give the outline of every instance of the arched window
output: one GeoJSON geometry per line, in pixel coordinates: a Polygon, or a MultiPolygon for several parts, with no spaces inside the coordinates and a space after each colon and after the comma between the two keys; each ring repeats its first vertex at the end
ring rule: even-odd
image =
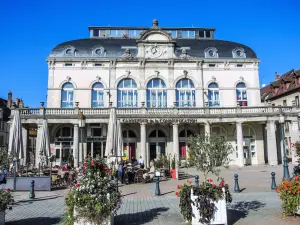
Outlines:
{"type": "Polygon", "coordinates": [[[123,133],[123,138],[136,138],[136,136],[134,132],[130,130],[124,130],[123,133]]]}
{"type": "Polygon", "coordinates": [[[61,99],[61,107],[64,108],[69,108],[73,107],[73,103],[74,99],[73,100],[74,94],[74,89],[72,83],[68,82],[69,83],[65,83],[62,88],[61,99]]]}
{"type": "Polygon", "coordinates": [[[215,135],[225,137],[223,138],[227,138],[227,131],[222,127],[218,125],[213,125],[211,128],[211,135],[215,135]]]}
{"type": "Polygon", "coordinates": [[[220,106],[219,93],[219,88],[217,83],[213,82],[214,83],[210,83],[208,87],[208,102],[209,106],[220,106]]]}
{"type": "Polygon", "coordinates": [[[156,78],[151,80],[150,80],[147,85],[147,107],[156,108],[162,108],[167,107],[167,93],[166,86],[163,80],[158,78],[156,78]]]}
{"type": "Polygon", "coordinates": [[[180,107],[188,107],[195,106],[195,88],[193,82],[189,79],[182,79],[178,81],[176,85],[176,98],[177,106],[180,107]]]}
{"type": "Polygon", "coordinates": [[[102,107],[104,106],[104,87],[102,83],[99,82],[95,83],[92,87],[92,106],[93,108],[102,107]]]}
{"type": "Polygon", "coordinates": [[[118,91],[117,95],[118,103],[118,107],[137,107],[137,97],[138,95],[137,90],[137,86],[134,80],[130,78],[126,78],[121,80],[118,85],[118,91]]]}
{"type": "Polygon", "coordinates": [[[242,106],[246,106],[248,105],[247,102],[247,92],[245,83],[241,82],[236,85],[236,99],[238,103],[242,106]]]}

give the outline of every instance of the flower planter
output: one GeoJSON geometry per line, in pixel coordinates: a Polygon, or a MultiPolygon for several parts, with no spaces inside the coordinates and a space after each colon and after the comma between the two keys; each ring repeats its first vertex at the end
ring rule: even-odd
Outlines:
{"type": "MultiPolygon", "coordinates": [[[[217,208],[214,214],[213,218],[210,222],[210,224],[227,224],[227,213],[226,202],[225,198],[213,203],[217,208]]],[[[194,217],[192,217],[192,225],[204,225],[203,223],[199,222],[200,218],[200,215],[198,210],[196,206],[192,204],[192,209],[194,217]]],[[[194,203],[197,197],[198,196],[193,195],[193,190],[191,190],[191,199],[194,203]]],[[[224,192],[224,189],[223,190],[224,192]]]]}
{"type": "MultiPolygon", "coordinates": [[[[110,216],[103,222],[100,224],[92,223],[87,221],[86,219],[82,218],[77,218],[77,219],[74,223],[74,225],[113,225],[114,223],[114,213],[112,212],[110,216]]],[[[76,211],[74,208],[74,216],[76,216],[76,211]]],[[[1,223],[0,225],[2,225],[1,223]]]]}
{"type": "Polygon", "coordinates": [[[172,179],[176,179],[176,169],[171,169],[171,175],[172,179]]]}
{"type": "Polygon", "coordinates": [[[0,211],[0,225],[5,225],[5,211],[0,211]]]}

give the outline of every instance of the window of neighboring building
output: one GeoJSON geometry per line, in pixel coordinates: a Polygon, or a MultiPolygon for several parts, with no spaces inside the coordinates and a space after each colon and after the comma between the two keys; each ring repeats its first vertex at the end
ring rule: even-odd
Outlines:
{"type": "Polygon", "coordinates": [[[296,96],[295,99],[295,103],[298,108],[299,106],[299,96],[296,96]]]}
{"type": "Polygon", "coordinates": [[[247,92],[245,83],[241,82],[236,85],[236,99],[238,103],[242,106],[247,106],[247,92]]]}
{"type": "Polygon", "coordinates": [[[195,38],[195,31],[181,31],[181,37],[184,38],[195,38]]]}
{"type": "Polygon", "coordinates": [[[95,37],[99,37],[99,30],[95,29],[94,31],[93,29],[93,36],[95,37]]]}
{"type": "Polygon", "coordinates": [[[193,82],[189,79],[185,78],[178,81],[176,85],[176,98],[177,106],[180,107],[186,107],[195,106],[195,88],[193,82]]]}
{"type": "Polygon", "coordinates": [[[129,78],[127,78],[122,80],[121,80],[118,85],[117,100],[118,98],[118,107],[137,107],[137,99],[138,95],[137,90],[137,86],[134,80],[129,78]]]}
{"type": "Polygon", "coordinates": [[[74,89],[72,83],[68,82],[64,84],[62,88],[61,101],[61,107],[64,108],[69,108],[73,107],[73,103],[74,99],[73,100],[74,94],[74,89]]]}
{"type": "Polygon", "coordinates": [[[102,107],[104,106],[104,87],[102,83],[98,82],[94,84],[92,88],[92,106],[93,108],[102,107]]]}
{"type": "Polygon", "coordinates": [[[205,31],[199,31],[199,36],[200,38],[204,38],[205,36],[205,31]]]}
{"type": "Polygon", "coordinates": [[[283,100],[283,106],[287,106],[287,101],[285,100],[283,100]]]}
{"type": "Polygon", "coordinates": [[[101,128],[92,128],[92,133],[94,137],[101,137],[102,135],[101,128]]]}
{"type": "Polygon", "coordinates": [[[214,83],[210,83],[208,87],[208,102],[209,106],[220,106],[219,93],[219,88],[217,83],[213,82],[214,83]]]}
{"type": "Polygon", "coordinates": [[[155,78],[155,79],[150,80],[147,85],[147,107],[156,108],[160,108],[167,107],[167,92],[165,83],[162,79],[158,78],[155,78]]]}

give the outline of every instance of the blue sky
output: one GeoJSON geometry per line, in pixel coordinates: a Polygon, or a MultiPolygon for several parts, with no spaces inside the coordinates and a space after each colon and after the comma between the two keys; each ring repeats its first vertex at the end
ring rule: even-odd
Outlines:
{"type": "Polygon", "coordinates": [[[1,45],[0,52],[0,97],[7,98],[7,92],[11,89],[14,98],[23,98],[25,105],[32,107],[38,107],[41,101],[46,101],[47,87],[47,64],[45,59],[55,45],[68,40],[89,37],[87,26],[95,25],[104,26],[108,25],[125,26],[151,26],[151,22],[155,18],[159,20],[161,26],[181,26],[210,27],[217,28],[215,38],[239,42],[249,46],[255,51],[261,60],[260,69],[260,83],[268,83],[275,79],[275,72],[282,74],[291,69],[300,69],[300,0],[287,0],[283,1],[275,0],[254,0],[250,1],[232,0],[223,1],[219,0],[209,1],[198,0],[190,1],[163,0],[159,1],[143,1],[97,0],[93,1],[87,0],[83,1],[77,0],[10,0],[0,2],[0,41],[1,45]]]}

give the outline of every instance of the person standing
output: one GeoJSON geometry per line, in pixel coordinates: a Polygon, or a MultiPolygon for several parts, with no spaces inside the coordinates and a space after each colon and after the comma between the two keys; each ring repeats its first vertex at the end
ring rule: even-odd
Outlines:
{"type": "Polygon", "coordinates": [[[142,156],[140,156],[139,163],[141,168],[144,168],[144,158],[143,160],[142,156]]]}

